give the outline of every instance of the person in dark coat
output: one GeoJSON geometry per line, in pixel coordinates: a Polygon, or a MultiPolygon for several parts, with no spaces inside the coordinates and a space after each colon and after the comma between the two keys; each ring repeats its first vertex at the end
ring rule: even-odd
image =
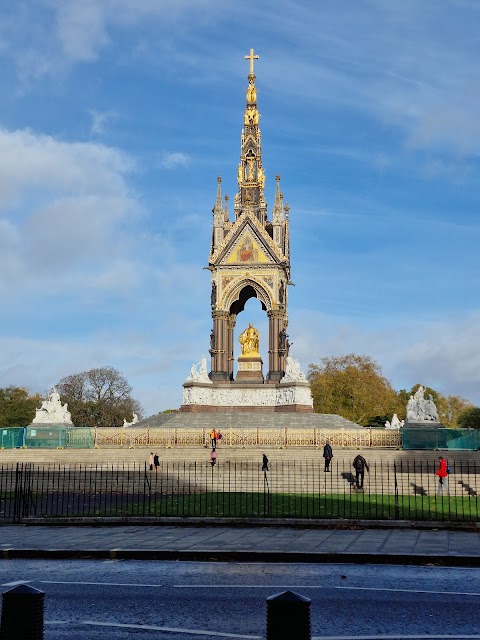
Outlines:
{"type": "Polygon", "coordinates": [[[328,440],[327,440],[325,446],[324,444],[323,454],[325,466],[324,472],[330,472],[329,466],[330,466],[331,459],[333,458],[333,451],[331,446],[328,440]]]}
{"type": "Polygon", "coordinates": [[[153,462],[155,469],[156,473],[158,471],[159,463],[159,457],[157,452],[156,452],[153,458],[153,462]]]}
{"type": "Polygon", "coordinates": [[[267,472],[265,471],[269,471],[268,464],[269,462],[268,458],[265,453],[262,453],[262,471],[267,472]]]}
{"type": "Polygon", "coordinates": [[[369,472],[369,467],[365,459],[362,455],[358,454],[355,458],[353,462],[353,466],[355,469],[356,476],[355,481],[356,479],[356,485],[358,489],[363,489],[365,469],[369,472]]]}

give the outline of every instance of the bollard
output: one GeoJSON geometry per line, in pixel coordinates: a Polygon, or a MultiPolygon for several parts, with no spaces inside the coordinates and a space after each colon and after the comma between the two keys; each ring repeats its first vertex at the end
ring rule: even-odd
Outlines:
{"type": "Polygon", "coordinates": [[[311,600],[303,596],[290,591],[285,592],[267,598],[267,625],[266,640],[311,640],[311,631],[310,610],[311,600]]]}
{"type": "Polygon", "coordinates": [[[44,636],[44,592],[25,584],[21,584],[10,590],[3,593],[2,598],[2,609],[0,631],[0,640],[43,640],[44,636]]]}

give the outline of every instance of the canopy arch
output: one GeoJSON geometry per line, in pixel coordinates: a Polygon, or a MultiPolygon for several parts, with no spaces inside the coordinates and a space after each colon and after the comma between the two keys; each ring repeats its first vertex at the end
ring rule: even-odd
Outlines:
{"type": "Polygon", "coordinates": [[[230,315],[237,315],[244,310],[246,302],[252,298],[256,298],[260,301],[263,311],[270,311],[273,307],[273,301],[271,295],[263,284],[252,278],[246,278],[236,283],[232,286],[231,290],[226,292],[224,299],[224,308],[228,311],[230,315]]]}

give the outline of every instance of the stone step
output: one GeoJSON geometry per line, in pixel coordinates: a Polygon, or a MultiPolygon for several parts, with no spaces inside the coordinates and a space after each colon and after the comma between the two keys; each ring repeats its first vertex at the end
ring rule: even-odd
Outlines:
{"type": "MultiPolygon", "coordinates": [[[[127,445],[123,447],[110,447],[104,446],[97,449],[45,449],[37,448],[0,450],[0,464],[21,462],[52,463],[57,464],[80,462],[84,463],[113,465],[135,463],[143,465],[149,458],[150,452],[157,452],[161,460],[188,462],[209,460],[210,448],[204,446],[167,448],[154,446],[129,448],[127,445]]],[[[306,447],[288,447],[284,448],[260,447],[230,447],[220,443],[217,448],[219,460],[224,461],[230,460],[255,461],[260,460],[264,451],[272,463],[276,461],[312,461],[323,466],[322,448],[306,447]]],[[[370,464],[376,462],[392,463],[395,461],[398,465],[430,463],[437,464],[440,451],[407,451],[375,448],[365,449],[336,447],[334,451],[333,463],[344,461],[348,465],[358,453],[362,454],[370,464]]],[[[464,464],[480,464],[479,452],[475,451],[451,451],[441,452],[451,463],[464,464]]]]}
{"type": "Polygon", "coordinates": [[[218,413],[213,412],[184,413],[180,412],[175,414],[158,414],[142,420],[137,423],[136,428],[154,428],[164,426],[170,428],[216,428],[220,430],[230,428],[236,429],[249,428],[309,428],[313,427],[329,429],[358,429],[359,425],[335,414],[301,413],[237,412],[218,413]]]}

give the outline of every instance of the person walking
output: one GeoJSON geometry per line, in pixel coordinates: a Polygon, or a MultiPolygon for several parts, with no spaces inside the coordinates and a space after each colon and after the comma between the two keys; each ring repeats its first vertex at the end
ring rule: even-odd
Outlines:
{"type": "Polygon", "coordinates": [[[153,452],[151,452],[149,458],[149,468],[151,472],[153,470],[154,462],[154,456],[153,452]]]}
{"type": "Polygon", "coordinates": [[[269,471],[268,465],[269,461],[268,458],[265,453],[262,453],[262,471],[266,472],[269,471]]]}
{"type": "Polygon", "coordinates": [[[269,461],[267,456],[263,451],[262,453],[262,470],[264,474],[264,484],[265,482],[268,487],[268,482],[267,473],[269,470],[269,466],[268,468],[269,461]]]}
{"type": "Polygon", "coordinates": [[[218,454],[216,450],[216,448],[212,448],[212,450],[210,456],[210,463],[213,469],[217,462],[218,454]]]}
{"type": "Polygon", "coordinates": [[[216,449],[217,439],[217,431],[213,428],[210,433],[209,435],[211,442],[211,446],[213,450],[216,449]]]}
{"type": "Polygon", "coordinates": [[[352,464],[355,469],[356,477],[355,476],[356,485],[357,489],[363,489],[364,482],[365,468],[369,473],[369,467],[366,460],[362,455],[358,454],[355,458],[352,464]]]}
{"type": "Polygon", "coordinates": [[[156,473],[158,471],[159,463],[159,457],[157,452],[156,451],[153,457],[153,462],[155,469],[156,473]]]}
{"type": "Polygon", "coordinates": [[[438,496],[443,495],[443,490],[445,490],[446,494],[449,495],[448,476],[448,465],[446,459],[444,459],[442,455],[439,458],[439,466],[436,472],[436,476],[438,476],[438,482],[436,494],[438,496]]]}
{"type": "Polygon", "coordinates": [[[323,455],[325,467],[324,470],[326,472],[330,472],[329,466],[333,457],[333,451],[331,446],[329,440],[327,440],[324,446],[323,451],[323,455]]]}

